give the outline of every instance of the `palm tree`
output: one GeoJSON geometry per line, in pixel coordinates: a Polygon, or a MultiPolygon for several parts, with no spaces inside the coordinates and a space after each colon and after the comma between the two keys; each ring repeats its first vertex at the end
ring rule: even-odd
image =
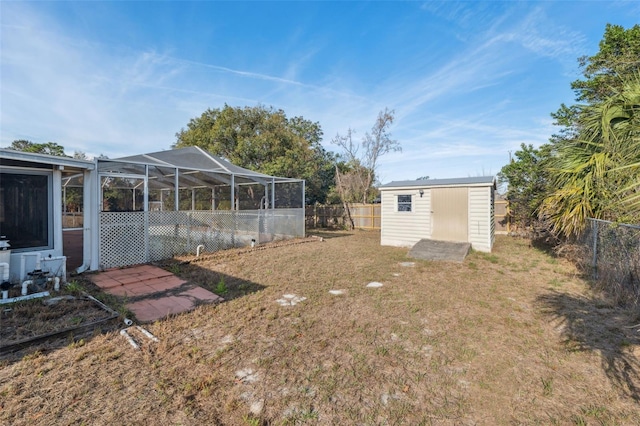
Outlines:
{"type": "Polygon", "coordinates": [[[545,199],[540,214],[549,219],[555,231],[567,236],[576,235],[582,231],[589,217],[621,221],[640,219],[640,177],[638,173],[640,169],[640,74],[636,73],[623,84],[621,89],[614,93],[598,104],[580,107],[579,133],[576,138],[563,140],[558,143],[550,164],[553,186],[557,189],[545,199]]]}

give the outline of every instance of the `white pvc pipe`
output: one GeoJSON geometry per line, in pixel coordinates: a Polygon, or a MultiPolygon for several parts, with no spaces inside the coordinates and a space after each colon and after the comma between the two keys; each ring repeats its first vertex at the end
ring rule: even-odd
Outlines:
{"type": "Polygon", "coordinates": [[[201,244],[202,245],[198,245],[196,251],[196,257],[199,257],[201,253],[201,250],[204,250],[205,246],[201,244]]]}
{"type": "Polygon", "coordinates": [[[155,342],[157,342],[160,340],[150,332],[142,327],[140,326],[136,326],[136,328],[142,332],[146,337],[155,342]]]}
{"type": "Polygon", "coordinates": [[[2,293],[2,299],[6,300],[7,298],[8,300],[8,290],[3,290],[2,293]]]}
{"type": "Polygon", "coordinates": [[[60,278],[56,276],[56,277],[51,278],[47,278],[48,283],[49,282],[53,281],[54,283],[54,289],[55,291],[59,291],[60,289],[60,278]]]}
{"type": "Polygon", "coordinates": [[[4,282],[9,281],[9,264],[5,262],[0,262],[0,267],[3,268],[2,279],[1,277],[1,282],[4,282]]]}
{"type": "Polygon", "coordinates": [[[130,344],[134,349],[139,350],[140,348],[139,346],[133,339],[126,330],[127,329],[122,329],[120,332],[121,335],[125,337],[130,344]]]}
{"type": "Polygon", "coordinates": [[[34,293],[33,294],[20,296],[6,299],[0,299],[0,304],[5,304],[20,301],[38,298],[45,297],[47,297],[51,294],[47,291],[44,292],[34,293]]]}
{"type": "Polygon", "coordinates": [[[21,261],[20,278],[22,278],[26,276],[26,257],[31,256],[36,256],[36,264],[34,269],[36,270],[40,270],[41,268],[41,253],[39,252],[29,252],[27,253],[23,253],[21,256],[21,261]]]}
{"type": "Polygon", "coordinates": [[[33,284],[33,280],[27,280],[22,283],[22,288],[21,292],[22,296],[26,296],[28,293],[28,286],[32,284],[33,284]]]}

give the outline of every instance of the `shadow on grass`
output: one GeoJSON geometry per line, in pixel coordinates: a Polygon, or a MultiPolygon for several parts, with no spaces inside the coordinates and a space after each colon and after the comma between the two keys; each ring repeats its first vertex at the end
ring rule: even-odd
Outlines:
{"type": "Polygon", "coordinates": [[[340,231],[328,228],[314,228],[312,229],[306,229],[306,236],[312,236],[321,237],[325,239],[331,239],[352,236],[353,234],[349,232],[344,231],[340,231]]]}
{"type": "Polygon", "coordinates": [[[553,316],[559,322],[565,345],[569,351],[594,351],[600,353],[603,370],[614,386],[621,394],[636,401],[640,401],[640,361],[631,349],[635,346],[640,345],[640,325],[637,325],[638,316],[619,308],[614,308],[594,299],[555,292],[538,297],[538,301],[546,308],[546,312],[553,316]]]}
{"type": "Polygon", "coordinates": [[[231,300],[263,290],[265,286],[253,282],[206,268],[195,262],[181,262],[174,260],[166,260],[157,266],[169,271],[190,284],[199,286],[225,299],[225,301],[231,300]]]}
{"type": "Polygon", "coordinates": [[[559,245],[554,241],[552,241],[547,238],[539,237],[541,238],[534,238],[529,241],[532,247],[556,259],[558,256],[556,249],[559,245]]]}

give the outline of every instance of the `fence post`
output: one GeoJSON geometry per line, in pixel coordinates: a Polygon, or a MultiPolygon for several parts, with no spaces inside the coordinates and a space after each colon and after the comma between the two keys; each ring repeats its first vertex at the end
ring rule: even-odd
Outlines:
{"type": "Polygon", "coordinates": [[[313,227],[314,229],[318,227],[318,202],[316,202],[315,204],[314,202],[313,213],[313,227]]]}
{"type": "Polygon", "coordinates": [[[375,204],[371,204],[370,207],[370,217],[371,221],[370,224],[370,228],[371,230],[375,229],[374,208],[375,204]]]}
{"type": "Polygon", "coordinates": [[[593,231],[593,246],[592,269],[592,275],[594,280],[598,279],[597,278],[597,253],[598,233],[599,229],[598,222],[594,220],[591,220],[593,231]]]}

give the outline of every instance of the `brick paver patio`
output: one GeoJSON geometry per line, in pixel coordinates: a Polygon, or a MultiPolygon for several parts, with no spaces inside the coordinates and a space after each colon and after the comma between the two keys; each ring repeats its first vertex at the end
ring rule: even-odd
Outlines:
{"type": "Polygon", "coordinates": [[[151,265],[141,265],[127,268],[108,270],[91,276],[92,281],[105,292],[118,296],[126,296],[135,300],[125,305],[135,316],[139,322],[152,322],[164,318],[169,315],[185,312],[192,310],[197,306],[204,303],[217,303],[223,301],[221,297],[199,286],[191,285],[167,271],[151,265]]]}

